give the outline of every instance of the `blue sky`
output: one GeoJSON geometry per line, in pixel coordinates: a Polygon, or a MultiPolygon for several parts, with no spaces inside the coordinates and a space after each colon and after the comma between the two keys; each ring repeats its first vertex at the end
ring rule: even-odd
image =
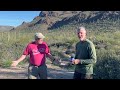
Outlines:
{"type": "Polygon", "coordinates": [[[34,18],[35,17],[39,15],[40,11],[0,11],[0,25],[4,25],[13,26],[15,27],[21,24],[23,21],[28,22],[32,21],[34,18]]]}

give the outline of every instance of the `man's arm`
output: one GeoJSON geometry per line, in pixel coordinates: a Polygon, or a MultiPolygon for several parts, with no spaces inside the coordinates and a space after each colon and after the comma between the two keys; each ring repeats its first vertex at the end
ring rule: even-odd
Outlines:
{"type": "Polygon", "coordinates": [[[89,48],[88,53],[89,51],[90,59],[78,59],[76,58],[77,56],[75,58],[75,60],[73,60],[73,64],[92,64],[96,63],[97,60],[95,47],[93,43],[91,43],[88,48],[89,48]]]}
{"type": "Polygon", "coordinates": [[[22,61],[26,58],[27,55],[22,55],[20,58],[15,61],[12,62],[11,66],[15,67],[16,66],[22,61]]]}
{"type": "Polygon", "coordinates": [[[24,50],[22,56],[18,59],[12,62],[11,66],[17,66],[17,64],[25,59],[27,55],[29,55],[30,50],[29,52],[30,49],[29,48],[29,43],[26,48],[24,50]]]}
{"type": "Polygon", "coordinates": [[[88,53],[89,51],[90,59],[84,59],[86,60],[82,59],[80,60],[80,64],[92,64],[96,63],[97,59],[95,47],[93,43],[91,43],[88,48],[89,48],[88,53]]]}
{"type": "Polygon", "coordinates": [[[45,55],[48,57],[49,57],[52,62],[55,61],[55,58],[49,53],[45,55]]]}
{"type": "Polygon", "coordinates": [[[49,47],[46,45],[47,46],[46,51],[46,56],[49,57],[53,65],[54,64],[59,65],[60,64],[59,60],[54,57],[51,55],[49,47]]]}
{"type": "Polygon", "coordinates": [[[46,57],[49,57],[52,63],[52,64],[56,65],[60,65],[62,63],[58,60],[60,59],[54,58],[50,53],[46,55],[48,56],[46,57]]]}

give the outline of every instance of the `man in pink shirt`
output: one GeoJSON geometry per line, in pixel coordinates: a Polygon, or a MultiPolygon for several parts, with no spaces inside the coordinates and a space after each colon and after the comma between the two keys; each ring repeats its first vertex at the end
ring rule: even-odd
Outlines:
{"type": "Polygon", "coordinates": [[[24,50],[22,55],[18,60],[14,61],[13,62],[11,66],[15,67],[16,66],[17,66],[19,62],[23,61],[26,57],[28,55],[30,55],[30,59],[29,64],[30,62],[28,69],[28,79],[37,79],[38,75],[40,78],[41,79],[47,79],[47,67],[45,63],[46,59],[46,56],[50,58],[52,62],[56,59],[50,54],[50,52],[49,48],[47,44],[47,43],[42,40],[46,37],[41,33],[36,33],[35,36],[35,41],[28,44],[26,48],[24,50]]]}

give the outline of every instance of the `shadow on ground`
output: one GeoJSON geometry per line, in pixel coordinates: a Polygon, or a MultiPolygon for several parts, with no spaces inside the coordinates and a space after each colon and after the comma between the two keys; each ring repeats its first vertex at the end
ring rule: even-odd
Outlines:
{"type": "Polygon", "coordinates": [[[72,79],[73,77],[73,72],[69,72],[64,70],[59,70],[48,68],[48,79],[72,79]]]}
{"type": "MultiPolygon", "coordinates": [[[[10,69],[12,68],[7,69],[3,68],[0,68],[0,79],[27,79],[27,77],[28,73],[27,68],[23,68],[19,69],[20,68],[16,68],[12,69],[14,68],[10,69]]],[[[48,69],[48,79],[72,79],[73,76],[73,72],[69,72],[65,70],[60,70],[49,68],[48,69]]]]}

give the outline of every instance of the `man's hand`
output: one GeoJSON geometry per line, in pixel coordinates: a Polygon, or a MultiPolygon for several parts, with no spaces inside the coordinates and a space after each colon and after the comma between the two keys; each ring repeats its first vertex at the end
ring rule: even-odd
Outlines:
{"type": "Polygon", "coordinates": [[[60,60],[57,58],[53,60],[55,61],[51,62],[56,65],[60,65],[60,60]]]}
{"type": "Polygon", "coordinates": [[[14,67],[16,67],[17,66],[19,62],[17,61],[12,61],[12,62],[11,66],[14,67]]]}
{"type": "Polygon", "coordinates": [[[14,67],[16,67],[17,66],[19,62],[23,61],[26,57],[26,55],[22,55],[18,60],[14,61],[13,60],[11,66],[14,67]]]}
{"type": "Polygon", "coordinates": [[[76,59],[71,62],[74,64],[79,64],[80,62],[80,60],[78,59],[76,59]]]}

